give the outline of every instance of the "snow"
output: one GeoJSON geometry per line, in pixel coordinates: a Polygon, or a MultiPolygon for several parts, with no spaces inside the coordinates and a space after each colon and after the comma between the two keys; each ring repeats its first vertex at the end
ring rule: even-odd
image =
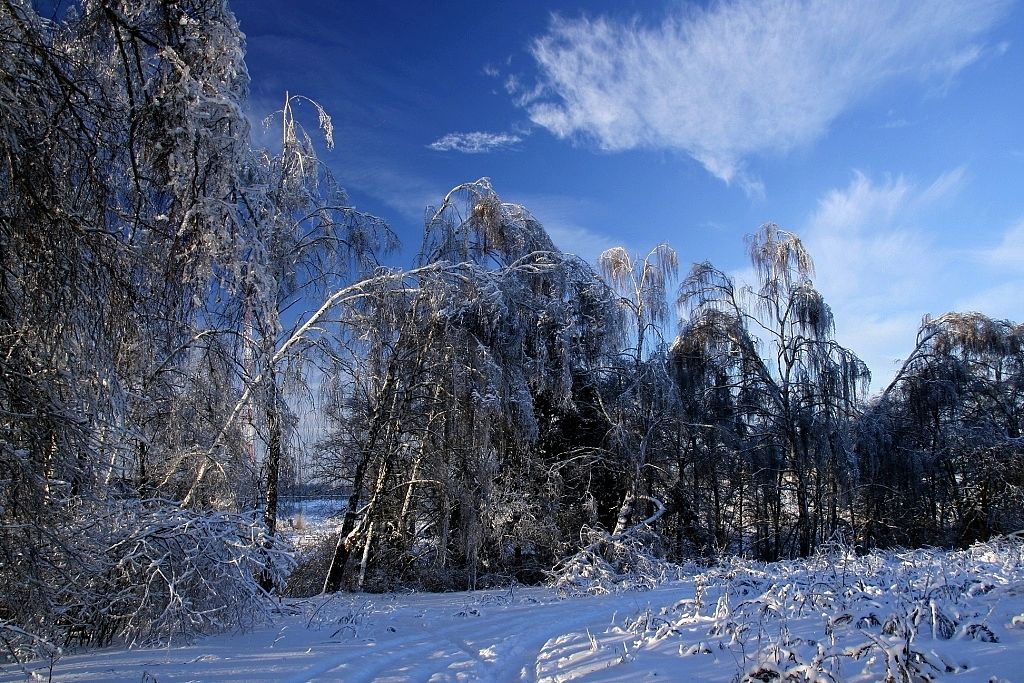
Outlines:
{"type": "Polygon", "coordinates": [[[290,522],[289,526],[301,525],[313,531],[321,532],[334,530],[333,526],[339,526],[341,518],[346,508],[347,496],[292,498],[282,497],[279,501],[279,517],[282,521],[290,522]]]}
{"type": "MultiPolygon", "coordinates": [[[[651,592],[561,600],[553,589],[539,588],[440,594],[338,595],[332,599],[286,602],[282,607],[290,613],[273,625],[250,633],[205,638],[194,645],[151,650],[110,650],[67,656],[55,666],[56,681],[140,681],[146,673],[162,683],[197,680],[262,681],[513,680],[547,678],[580,661],[574,636],[587,631],[603,633],[624,615],[663,601],[679,600],[688,590],[685,585],[663,587],[651,592]]],[[[20,676],[7,676],[2,681],[22,680],[20,676]]]]}
{"type": "MultiPolygon", "coordinates": [[[[248,633],[207,637],[194,643],[157,649],[106,649],[67,654],[55,664],[53,681],[144,681],[164,683],[192,681],[523,681],[750,680],[851,681],[900,680],[1015,681],[1024,662],[1024,547],[1018,542],[1001,542],[957,552],[930,550],[855,555],[838,551],[806,560],[765,564],[736,559],[644,591],[625,591],[597,595],[540,587],[439,594],[347,594],[281,602],[275,622],[248,633]]],[[[7,666],[0,673],[0,681],[24,681],[26,673],[7,666]]],[[[25,668],[45,680],[48,664],[40,662],[25,668]]]]}

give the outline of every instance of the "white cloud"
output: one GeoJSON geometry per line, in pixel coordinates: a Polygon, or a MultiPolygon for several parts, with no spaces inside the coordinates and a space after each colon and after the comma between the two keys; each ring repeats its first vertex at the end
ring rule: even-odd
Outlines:
{"type": "Polygon", "coordinates": [[[959,178],[963,172],[958,169],[942,176],[924,189],[902,176],[876,183],[858,172],[847,187],[831,190],[822,197],[802,234],[816,265],[815,283],[834,311],[837,340],[858,354],[873,371],[873,390],[883,390],[898,368],[898,360],[909,352],[924,313],[942,313],[933,309],[943,273],[947,271],[949,255],[938,246],[921,223],[923,213],[955,188],[954,177],[959,178]]]}
{"type": "Polygon", "coordinates": [[[952,224],[941,212],[963,187],[967,173],[962,167],[950,170],[925,187],[900,175],[877,182],[858,172],[847,186],[826,192],[801,233],[816,265],[816,285],[834,311],[837,340],[857,353],[871,367],[875,392],[884,388],[898,369],[898,361],[911,351],[922,316],[929,314],[936,316],[951,310],[976,310],[992,316],[1020,320],[1024,313],[1024,219],[997,236],[985,235],[977,226],[952,224]],[[957,244],[948,242],[955,235],[957,244]]]}
{"type": "Polygon", "coordinates": [[[448,189],[437,183],[411,173],[396,169],[388,164],[370,159],[364,159],[361,165],[346,166],[340,179],[347,188],[363,193],[386,205],[399,214],[402,218],[415,224],[421,224],[427,206],[439,203],[448,189]]]}
{"type": "Polygon", "coordinates": [[[924,208],[936,202],[955,196],[964,185],[966,174],[966,166],[960,166],[941,175],[926,188],[916,202],[924,208]]]}
{"type": "Polygon", "coordinates": [[[509,95],[514,96],[521,91],[521,86],[518,75],[511,74],[507,76],[504,82],[504,88],[509,95]]]}
{"type": "Polygon", "coordinates": [[[1021,317],[1022,307],[1024,300],[1024,278],[1018,278],[972,293],[961,299],[957,300],[953,310],[964,311],[979,311],[991,317],[999,319],[1008,319],[1018,323],[1024,322],[1021,317]]]}
{"type": "Polygon", "coordinates": [[[981,55],[981,36],[1005,14],[1010,0],[937,0],[925,3],[914,0],[866,0],[854,3],[843,0],[733,0],[697,10],[684,3],[655,26],[601,18],[554,18],[548,32],[535,40],[531,49],[540,71],[540,91],[521,100],[532,120],[558,136],[591,139],[607,151],[640,148],[675,149],[689,154],[715,176],[757,192],[759,182],[745,171],[745,160],[753,154],[780,153],[815,141],[825,133],[834,120],[878,85],[897,78],[948,81],[981,55]]]}
{"type": "MultiPolygon", "coordinates": [[[[1009,228],[1003,235],[999,244],[991,248],[984,248],[978,251],[978,257],[984,266],[1009,272],[1014,272],[1018,275],[1024,275],[1024,219],[1009,228]]],[[[1024,296],[1020,299],[1024,302],[1024,296]]]]}
{"type": "Polygon", "coordinates": [[[430,144],[428,148],[437,151],[453,151],[470,154],[484,153],[507,148],[523,140],[519,135],[511,133],[493,133],[476,131],[478,132],[454,133],[449,133],[430,144]]]}
{"type": "Polygon", "coordinates": [[[596,265],[599,255],[607,250],[619,245],[619,241],[608,236],[574,224],[555,220],[543,224],[556,246],[564,252],[577,255],[592,265],[596,265]]]}

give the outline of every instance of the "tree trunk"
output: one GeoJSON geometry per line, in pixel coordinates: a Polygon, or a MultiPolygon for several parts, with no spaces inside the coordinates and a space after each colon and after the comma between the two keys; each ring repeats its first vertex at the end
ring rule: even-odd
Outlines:
{"type": "MultiPolygon", "coordinates": [[[[282,436],[281,417],[277,400],[277,394],[276,375],[271,371],[270,378],[272,395],[267,407],[267,419],[269,436],[266,465],[266,483],[264,521],[269,538],[267,542],[269,548],[275,535],[278,515],[278,500],[280,468],[282,457],[282,436]]],[[[265,570],[260,576],[260,585],[266,592],[270,592],[274,589],[272,576],[269,570],[265,570]]]]}
{"type": "Polygon", "coordinates": [[[812,543],[812,533],[806,481],[803,473],[797,473],[797,496],[798,518],[797,522],[799,546],[798,552],[800,557],[809,557],[812,543]]]}
{"type": "Polygon", "coordinates": [[[358,508],[366,468],[369,463],[370,453],[366,452],[358,464],[353,477],[353,487],[349,497],[339,536],[334,555],[325,580],[324,593],[333,593],[341,590],[344,575],[349,556],[349,549],[346,543],[346,539],[354,530],[358,514],[358,508]]]}
{"type": "Polygon", "coordinates": [[[439,532],[438,545],[437,543],[438,551],[434,565],[436,570],[441,570],[446,567],[448,554],[448,547],[450,540],[450,536],[452,509],[451,501],[446,490],[442,494],[442,507],[440,517],[441,528],[439,532]]]}
{"type": "Polygon", "coordinates": [[[626,493],[622,503],[621,503],[617,517],[616,524],[612,535],[617,536],[628,528],[634,511],[635,497],[631,489],[626,493]]]}
{"type": "Polygon", "coordinates": [[[360,564],[357,585],[358,590],[363,590],[370,551],[374,533],[374,524],[372,521],[368,528],[360,564]]]}

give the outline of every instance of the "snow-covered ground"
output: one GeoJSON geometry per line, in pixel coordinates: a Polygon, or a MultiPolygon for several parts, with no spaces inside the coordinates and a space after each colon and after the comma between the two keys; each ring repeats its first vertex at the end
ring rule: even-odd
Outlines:
{"type": "MultiPolygon", "coordinates": [[[[702,681],[880,681],[1024,681],[1024,551],[1018,541],[977,546],[965,552],[918,551],[858,557],[838,552],[804,561],[768,565],[737,560],[651,590],[569,595],[547,587],[440,594],[344,595],[283,603],[277,622],[250,633],[212,636],[191,644],[144,650],[103,649],[63,656],[53,667],[54,681],[131,681],[168,683],[186,681],[622,681],[645,680],[702,681]]],[[[26,672],[5,666],[0,681],[25,680],[26,672]]],[[[28,667],[46,680],[47,663],[28,667]]]]}
{"type": "Polygon", "coordinates": [[[340,525],[346,505],[345,499],[339,495],[334,497],[285,498],[281,501],[278,514],[280,525],[284,531],[289,531],[317,533],[331,530],[340,525]]]}

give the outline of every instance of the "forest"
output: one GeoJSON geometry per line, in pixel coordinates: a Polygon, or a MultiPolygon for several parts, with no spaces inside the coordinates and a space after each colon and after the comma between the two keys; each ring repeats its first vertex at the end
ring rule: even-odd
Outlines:
{"type": "Polygon", "coordinates": [[[832,311],[814,285],[813,260],[798,236],[772,223],[753,227],[745,245],[754,280],[745,283],[707,261],[686,266],[667,243],[642,254],[611,248],[593,265],[560,250],[526,207],[503,202],[487,178],[461,184],[426,210],[421,247],[407,268],[380,265],[399,245],[385,221],[355,209],[316,151],[334,145],[331,115],[306,97],[282,93],[280,111],[266,113],[275,144],[263,149],[248,117],[244,37],[225,0],[83,0],[62,20],[48,19],[28,0],[0,0],[0,613],[0,646],[11,659],[37,655],[45,642],[156,644],[184,634],[243,628],[262,618],[280,596],[408,588],[443,592],[548,580],[566,572],[629,573],[645,561],[706,561],[733,556],[766,561],[804,557],[837,540],[857,549],[935,546],[958,548],[1024,528],[1024,325],[968,311],[925,318],[892,382],[868,396],[869,368],[835,340],[832,311]],[[348,503],[336,533],[311,548],[293,549],[280,535],[280,492],[300,484],[343,493],[348,503]],[[315,405],[316,440],[307,467],[297,468],[297,433],[310,422],[295,406],[315,405]]]}

